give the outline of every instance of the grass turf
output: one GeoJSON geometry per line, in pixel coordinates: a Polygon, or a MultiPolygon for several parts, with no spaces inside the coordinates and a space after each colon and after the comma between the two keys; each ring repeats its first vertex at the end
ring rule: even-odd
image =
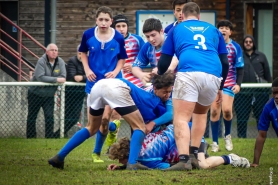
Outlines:
{"type": "MultiPolygon", "coordinates": [[[[244,168],[235,168],[229,165],[223,165],[216,168],[205,170],[195,170],[187,172],[165,172],[157,170],[145,171],[106,171],[107,164],[116,163],[118,161],[111,161],[104,153],[101,158],[106,161],[103,163],[92,163],[91,158],[91,153],[94,143],[94,139],[89,139],[69,154],[65,161],[65,170],[59,170],[48,165],[47,160],[56,154],[67,141],[67,139],[0,139],[0,184],[6,185],[19,184],[33,185],[38,184],[57,184],[61,185],[66,184],[141,184],[270,184],[271,180],[274,184],[278,184],[278,167],[277,152],[278,150],[277,139],[267,139],[264,148],[260,162],[260,166],[256,168],[242,169],[244,168]],[[273,168],[272,175],[270,168],[273,168]]],[[[253,156],[253,151],[255,139],[233,139],[234,147],[233,153],[246,157],[252,164],[253,156]]],[[[222,138],[219,141],[221,150],[218,154],[209,152],[210,155],[219,155],[228,154],[224,147],[224,142],[222,138]]],[[[212,140],[207,140],[210,144],[212,140]]],[[[102,151],[105,152],[106,148],[102,151]]]]}

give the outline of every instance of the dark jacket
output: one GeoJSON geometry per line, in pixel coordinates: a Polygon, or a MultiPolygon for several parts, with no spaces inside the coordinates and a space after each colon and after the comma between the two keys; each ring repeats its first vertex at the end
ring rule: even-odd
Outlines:
{"type": "Polygon", "coordinates": [[[266,57],[264,53],[258,51],[256,47],[254,38],[250,35],[246,35],[244,38],[243,43],[243,49],[244,51],[243,55],[244,59],[244,72],[243,79],[242,83],[257,83],[255,72],[256,72],[258,76],[263,78],[269,82],[269,83],[272,81],[271,78],[269,65],[266,57]],[[251,38],[253,42],[253,52],[250,57],[245,49],[244,44],[244,40],[245,42],[246,38],[251,38]],[[251,66],[252,64],[253,68],[251,66]]]}
{"type": "MultiPolygon", "coordinates": [[[[65,63],[62,58],[58,57],[55,60],[53,67],[51,65],[46,54],[44,54],[38,61],[35,68],[34,74],[31,80],[31,81],[35,82],[39,82],[56,83],[58,77],[65,78],[66,78],[66,72],[65,63]]],[[[53,85],[55,86],[33,86],[29,87],[29,93],[32,93],[37,95],[41,97],[49,97],[53,96],[57,89],[57,85],[53,85]]]]}
{"type": "Polygon", "coordinates": [[[75,75],[81,75],[83,76],[83,80],[80,82],[86,82],[86,77],[84,69],[82,62],[78,60],[77,56],[74,56],[70,58],[67,64],[67,81],[71,81],[76,82],[74,78],[75,75]]]}

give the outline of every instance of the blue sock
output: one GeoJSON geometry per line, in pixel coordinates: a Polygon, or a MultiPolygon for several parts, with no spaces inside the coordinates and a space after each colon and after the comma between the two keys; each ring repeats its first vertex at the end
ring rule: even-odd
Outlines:
{"type": "Polygon", "coordinates": [[[230,121],[228,121],[224,119],[225,131],[225,137],[230,134],[231,134],[232,118],[230,121]]]}
{"type": "Polygon", "coordinates": [[[218,145],[218,131],[220,123],[219,119],[218,121],[215,122],[211,121],[212,136],[213,142],[216,142],[218,145]]]}
{"type": "Polygon", "coordinates": [[[87,139],[90,137],[90,133],[89,133],[88,129],[84,128],[74,134],[73,136],[59,152],[58,154],[59,158],[60,161],[64,161],[64,159],[71,151],[82,143],[87,139]]]}
{"type": "Polygon", "coordinates": [[[137,161],[137,159],[139,155],[142,145],[143,141],[144,141],[145,133],[141,130],[134,130],[134,132],[133,132],[130,144],[130,152],[128,162],[130,164],[135,164],[137,161]]]}
{"type": "Polygon", "coordinates": [[[222,155],[224,156],[220,156],[224,159],[224,165],[226,165],[230,164],[230,159],[228,155],[222,155]]]}
{"type": "Polygon", "coordinates": [[[116,124],[114,122],[110,122],[109,125],[109,131],[112,132],[116,131],[116,124]]]}
{"type": "Polygon", "coordinates": [[[99,130],[96,135],[96,142],[95,147],[93,153],[95,153],[99,155],[100,155],[101,151],[107,135],[103,135],[99,130]]]}

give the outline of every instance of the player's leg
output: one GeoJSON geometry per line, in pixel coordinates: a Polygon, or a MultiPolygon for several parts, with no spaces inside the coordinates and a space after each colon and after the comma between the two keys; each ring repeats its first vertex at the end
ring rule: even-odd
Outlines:
{"type": "Polygon", "coordinates": [[[54,167],[62,169],[64,168],[64,160],[67,155],[75,148],[81,144],[87,139],[92,136],[98,131],[101,124],[102,117],[104,110],[105,105],[102,99],[102,87],[100,86],[101,82],[100,80],[99,82],[95,84],[91,91],[91,93],[89,96],[88,105],[90,105],[88,119],[88,123],[86,127],[80,130],[73,135],[73,136],[59,152],[59,153],[52,158],[48,160],[48,163],[54,167]]]}
{"type": "Polygon", "coordinates": [[[134,131],[131,138],[130,147],[129,159],[128,160],[127,169],[133,170],[142,169],[148,169],[148,168],[136,162],[139,155],[140,151],[145,135],[145,125],[143,119],[132,98],[130,94],[130,88],[127,84],[122,81],[118,79],[107,79],[108,85],[103,86],[103,91],[106,92],[103,97],[105,101],[109,104],[111,108],[116,110],[125,120],[132,128],[134,131]],[[113,95],[111,97],[111,93],[109,93],[113,91],[113,95]]]}
{"type": "Polygon", "coordinates": [[[232,113],[234,98],[234,94],[232,90],[228,89],[224,89],[223,95],[223,99],[222,108],[224,122],[225,128],[224,138],[225,142],[225,147],[227,151],[232,151],[233,149],[233,145],[231,137],[231,132],[233,113],[232,113]]]}
{"type": "Polygon", "coordinates": [[[107,105],[106,104],[104,111],[101,122],[101,125],[99,131],[97,132],[95,145],[94,149],[92,153],[92,156],[93,162],[104,162],[104,161],[100,159],[100,156],[102,148],[107,136],[108,132],[108,126],[110,117],[112,113],[112,109],[107,105]]]}
{"type": "Polygon", "coordinates": [[[217,103],[216,101],[218,98],[218,94],[216,98],[214,101],[211,106],[210,111],[210,122],[212,133],[212,140],[213,142],[211,146],[212,147],[211,150],[213,152],[217,152],[219,151],[218,138],[218,134],[221,121],[220,122],[221,107],[221,103],[217,103]]]}
{"type": "MultiPolygon", "coordinates": [[[[200,72],[195,74],[198,75],[199,82],[198,80],[197,84],[198,83],[200,88],[199,91],[198,101],[196,104],[193,114],[192,121],[191,140],[190,153],[193,153],[195,158],[197,158],[198,150],[200,146],[202,138],[204,134],[206,127],[207,117],[207,113],[210,106],[215,99],[218,93],[222,93],[223,92],[218,90],[220,85],[221,79],[216,77],[216,76],[205,73],[200,72]]],[[[198,168],[198,163],[196,159],[194,159],[192,164],[196,167],[198,168]]]]}
{"type": "Polygon", "coordinates": [[[109,149],[112,144],[116,142],[117,138],[117,134],[119,133],[119,129],[121,124],[121,120],[120,122],[121,116],[114,110],[113,109],[109,124],[108,129],[108,133],[105,143],[108,147],[107,155],[109,153],[109,149]]]}

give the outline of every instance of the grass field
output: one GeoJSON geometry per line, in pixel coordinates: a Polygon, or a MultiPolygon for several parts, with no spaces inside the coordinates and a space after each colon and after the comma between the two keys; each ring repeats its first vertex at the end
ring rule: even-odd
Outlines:
{"type": "MultiPolygon", "coordinates": [[[[59,150],[67,141],[67,139],[0,139],[0,185],[23,185],[43,184],[47,185],[80,184],[142,184],[140,185],[149,184],[270,184],[271,180],[274,184],[278,184],[278,155],[277,157],[278,146],[277,139],[267,139],[264,148],[259,167],[246,169],[239,168],[235,168],[229,165],[224,166],[220,166],[216,168],[207,170],[196,170],[188,172],[165,172],[157,170],[145,171],[106,171],[107,165],[113,162],[106,157],[103,153],[102,157],[107,162],[98,164],[92,163],[90,153],[94,144],[94,139],[89,139],[71,153],[65,160],[65,170],[60,170],[52,167],[47,164],[47,159],[56,154],[59,150]],[[272,175],[270,168],[273,168],[272,175]]],[[[234,139],[234,152],[249,159],[252,163],[253,155],[253,150],[255,139],[234,139]]],[[[223,140],[220,140],[220,146],[223,150],[216,155],[228,154],[224,149],[223,140]]],[[[209,144],[212,141],[208,140],[209,144]]]]}

